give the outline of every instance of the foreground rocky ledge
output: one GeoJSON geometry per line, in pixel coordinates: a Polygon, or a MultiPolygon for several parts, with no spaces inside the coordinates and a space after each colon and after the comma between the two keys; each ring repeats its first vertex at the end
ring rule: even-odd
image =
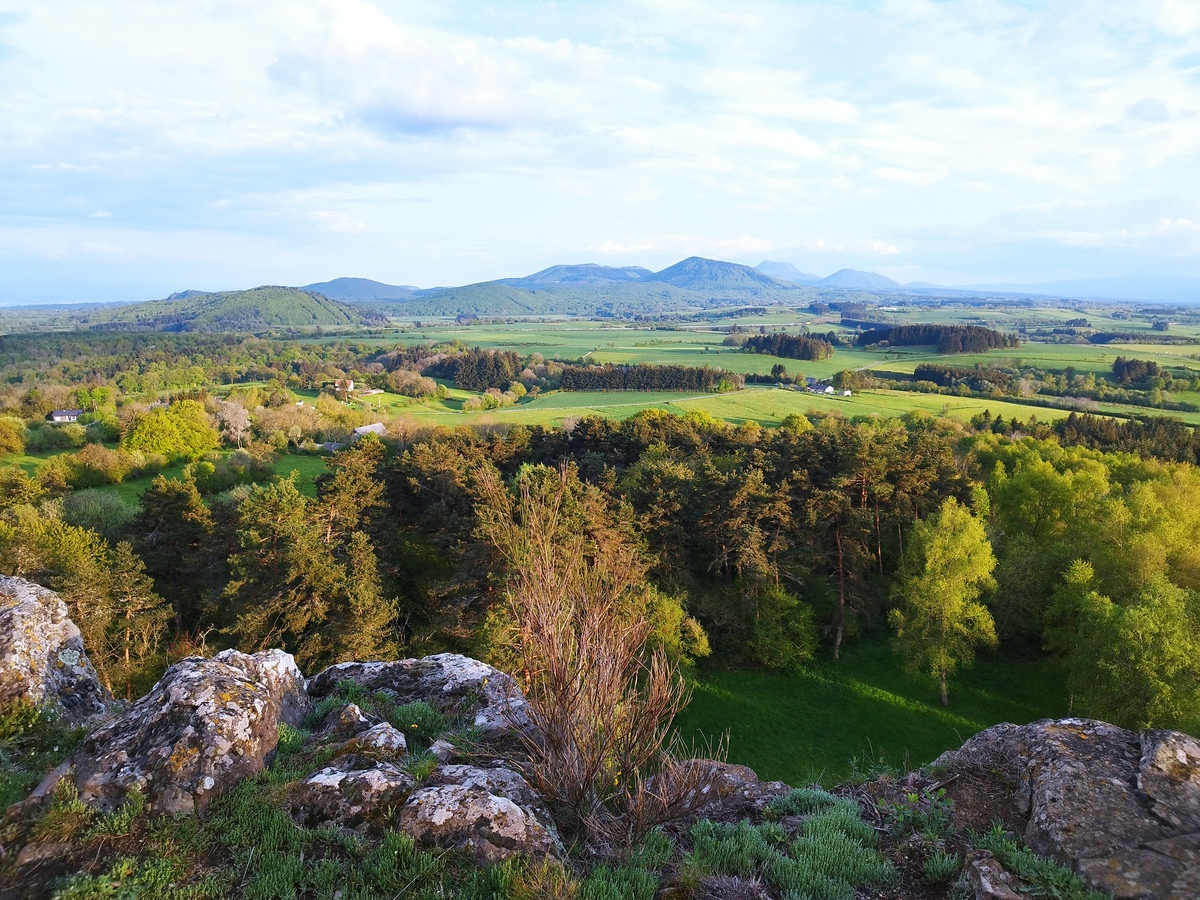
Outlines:
{"type": "MultiPolygon", "coordinates": [[[[303,766],[283,789],[282,807],[297,825],[334,827],[364,834],[403,830],[423,847],[466,852],[483,863],[516,855],[564,860],[566,853],[546,803],[505,756],[515,730],[528,727],[524,698],[513,678],[479,661],[453,654],[389,662],[341,663],[305,680],[290,655],[277,649],[248,655],[233,650],[174,663],[146,696],[124,707],[115,706],[99,683],[59,597],[21,579],[0,579],[0,699],[48,704],[73,723],[88,723],[91,729],[69,761],[49,776],[26,804],[45,803],[55,782],[70,778],[83,803],[102,811],[116,810],[136,792],[151,811],[203,815],[214,800],[265,769],[276,753],[281,734],[290,736],[293,765],[303,766]],[[462,735],[422,735],[422,752],[414,752],[394,711],[419,703],[462,730],[462,735]],[[352,702],[352,694],[368,709],[392,709],[391,723],[352,702]]],[[[1118,898],[1200,898],[1200,741],[1179,732],[1150,730],[1138,733],[1079,718],[988,728],[908,780],[949,792],[960,828],[983,829],[1000,817],[1035,851],[1058,860],[1099,890],[1118,898]]],[[[757,817],[770,799],[789,793],[782,783],[762,783],[750,769],[710,761],[695,761],[704,771],[699,816],[732,820],[757,817]]],[[[967,882],[978,898],[1015,900],[1019,885],[988,853],[972,852],[966,860],[967,882]]],[[[42,861],[70,848],[26,844],[16,862],[33,873],[42,861]]]]}
{"type": "Polygon", "coordinates": [[[1119,898],[1200,898],[1200,741],[1186,734],[1163,730],[1129,731],[1101,722],[1083,719],[1043,720],[1023,726],[1004,724],[987,729],[935,761],[932,769],[949,773],[943,779],[960,812],[973,819],[962,824],[986,828],[988,817],[999,816],[1023,831],[1023,842],[1035,852],[1055,859],[1077,872],[1090,886],[1119,898]]]}

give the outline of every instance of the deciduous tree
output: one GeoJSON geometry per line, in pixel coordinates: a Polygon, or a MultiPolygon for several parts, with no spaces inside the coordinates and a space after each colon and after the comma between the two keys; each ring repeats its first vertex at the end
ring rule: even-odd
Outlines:
{"type": "Polygon", "coordinates": [[[892,594],[901,604],[888,615],[896,633],[896,642],[910,670],[929,674],[938,679],[942,704],[948,705],[947,679],[960,667],[972,664],[976,645],[993,646],[997,643],[992,616],[978,599],[982,592],[995,585],[991,575],[997,563],[981,521],[953,498],[946,499],[936,516],[914,523],[892,594]]]}

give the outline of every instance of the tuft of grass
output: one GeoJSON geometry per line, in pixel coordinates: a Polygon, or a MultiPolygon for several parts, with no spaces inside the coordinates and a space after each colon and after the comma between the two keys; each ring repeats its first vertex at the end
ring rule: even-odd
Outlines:
{"type": "Polygon", "coordinates": [[[17,701],[0,705],[0,810],[24,799],[49,771],[68,757],[82,737],[83,729],[73,729],[50,709],[37,707],[25,701],[17,701]]]}
{"type": "Polygon", "coordinates": [[[450,724],[446,716],[425,702],[417,701],[392,708],[384,713],[384,717],[395,727],[404,733],[408,747],[420,750],[426,749],[446,731],[450,724]]]}
{"type": "Polygon", "coordinates": [[[98,816],[97,812],[82,801],[74,784],[69,778],[63,778],[54,787],[51,796],[51,803],[45,814],[32,830],[32,835],[36,840],[62,842],[68,842],[80,837],[88,830],[98,816]]]}
{"type": "Polygon", "coordinates": [[[856,888],[870,888],[892,883],[896,877],[894,867],[875,849],[876,837],[873,829],[863,821],[857,803],[816,790],[796,791],[776,803],[775,815],[807,814],[796,837],[789,843],[786,829],[772,821],[754,827],[747,820],[733,826],[701,820],[691,830],[693,847],[683,866],[694,881],[702,874],[762,879],[789,897],[807,897],[816,900],[853,900],[856,888]]]}
{"type": "Polygon", "coordinates": [[[106,815],[101,816],[89,830],[85,836],[86,840],[107,836],[118,837],[129,835],[135,822],[145,809],[145,798],[140,789],[135,786],[126,796],[125,801],[120,808],[106,815]]]}
{"type": "Polygon", "coordinates": [[[406,759],[404,768],[414,779],[418,785],[427,780],[437,767],[439,763],[437,758],[430,753],[424,752],[422,753],[411,753],[406,759]]]}
{"type": "Polygon", "coordinates": [[[935,884],[946,883],[957,877],[962,869],[963,861],[957,854],[938,848],[927,855],[923,865],[923,874],[926,880],[935,884]]]}
{"type": "Polygon", "coordinates": [[[1006,832],[1001,824],[995,823],[989,831],[979,835],[973,835],[973,843],[977,848],[991,851],[1005,869],[1027,883],[1024,891],[1031,897],[1058,900],[1103,900],[1104,894],[1089,889],[1079,876],[1054,861],[1039,856],[1019,844],[1017,840],[1006,832]]]}

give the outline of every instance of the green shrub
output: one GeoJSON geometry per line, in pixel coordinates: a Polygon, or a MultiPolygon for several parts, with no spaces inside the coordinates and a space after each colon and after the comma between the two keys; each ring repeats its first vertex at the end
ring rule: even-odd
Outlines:
{"type": "Polygon", "coordinates": [[[129,834],[136,819],[145,810],[145,798],[140,789],[135,786],[126,796],[123,804],[116,810],[100,818],[87,833],[86,838],[91,839],[103,836],[123,836],[129,834]]]}
{"type": "Polygon", "coordinates": [[[923,789],[919,792],[909,792],[898,802],[885,806],[890,832],[896,836],[919,832],[935,840],[948,835],[953,828],[952,817],[953,804],[942,788],[932,792],[923,789]]]}
{"type": "Polygon", "coordinates": [[[448,718],[425,702],[417,701],[382,711],[386,719],[395,727],[404,733],[409,747],[426,748],[444,732],[449,724],[448,718]]]}
{"type": "Polygon", "coordinates": [[[98,813],[82,801],[74,784],[67,778],[62,778],[55,786],[52,791],[50,807],[34,827],[33,836],[38,840],[68,842],[82,835],[96,818],[98,813]]]}
{"type": "Polygon", "coordinates": [[[947,882],[955,878],[962,869],[962,859],[957,855],[940,848],[927,855],[923,865],[923,873],[926,880],[934,884],[947,882]]]}

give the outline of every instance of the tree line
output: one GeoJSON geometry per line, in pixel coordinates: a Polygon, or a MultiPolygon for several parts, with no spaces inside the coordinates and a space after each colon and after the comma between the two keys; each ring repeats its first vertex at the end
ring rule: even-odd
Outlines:
{"type": "MultiPolygon", "coordinates": [[[[489,431],[434,429],[381,442],[369,437],[332,456],[310,493],[292,479],[211,485],[199,463],[150,485],[131,519],[89,525],[66,514],[65,499],[7,491],[0,519],[0,567],[62,589],[82,628],[104,647],[100,664],[113,687],[145,685],[172,655],[207,647],[284,645],[309,669],[345,659],[454,650],[503,663],[512,627],[495,591],[496,547],[480,537],[498,496],[494,487],[552,478],[560,486],[563,533],[586,536],[588,553],[635,553],[646,580],[637,602],[648,618],[652,645],[685,662],[710,656],[723,665],[793,668],[809,664],[820,651],[838,658],[865,635],[894,631],[904,658],[925,673],[945,680],[978,649],[998,645],[1000,654],[1050,653],[1065,660],[1075,711],[1129,724],[1195,722],[1200,653],[1195,628],[1200,562],[1190,542],[1200,523],[1200,468],[1062,443],[1048,426],[974,429],[916,414],[888,420],[790,417],[778,429],[647,409],[628,420],[585,419],[568,428],[523,427],[489,431]],[[961,558],[973,564],[956,575],[939,561],[961,558]]],[[[1063,432],[1086,440],[1090,422],[1077,416],[1063,432]]]]}
{"type": "Polygon", "coordinates": [[[603,366],[566,365],[562,369],[560,388],[565,391],[662,391],[707,392],[740,389],[743,385],[743,377],[706,366],[702,367],[639,364],[633,365],[607,364],[603,366]]]}
{"type": "Polygon", "coordinates": [[[971,325],[912,324],[875,328],[862,332],[857,339],[858,346],[867,346],[884,343],[895,346],[935,345],[937,353],[951,354],[984,352],[993,349],[1016,347],[1020,345],[1019,338],[993,329],[971,325]]]}
{"type": "Polygon", "coordinates": [[[824,336],[794,335],[780,332],[763,335],[755,335],[747,338],[743,344],[743,349],[751,352],[764,353],[784,358],[803,360],[823,360],[833,357],[836,338],[832,333],[824,336]]]}

